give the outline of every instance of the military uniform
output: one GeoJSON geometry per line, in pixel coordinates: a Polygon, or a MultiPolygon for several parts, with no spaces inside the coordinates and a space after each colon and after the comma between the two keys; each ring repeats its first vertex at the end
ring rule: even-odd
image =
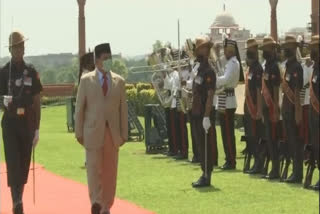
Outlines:
{"type": "MultiPolygon", "coordinates": [[[[310,83],[310,121],[309,119],[310,125],[310,141],[312,145],[312,148],[315,160],[317,161],[317,165],[318,169],[320,168],[319,149],[319,132],[319,113],[320,109],[319,105],[320,95],[320,82],[319,61],[319,35],[312,37],[312,39],[311,46],[315,46],[316,47],[311,47],[318,49],[314,52],[318,53],[314,56],[312,56],[313,60],[315,60],[313,68],[313,71],[310,83]]],[[[315,190],[319,190],[319,179],[315,187],[315,190]]]]}
{"type": "Polygon", "coordinates": [[[193,85],[193,99],[192,112],[193,124],[196,142],[198,143],[199,148],[200,152],[201,166],[202,171],[208,173],[209,178],[211,178],[211,174],[213,170],[213,166],[214,162],[213,153],[214,145],[213,143],[216,138],[213,131],[215,124],[215,116],[213,111],[211,110],[210,119],[212,126],[208,131],[207,138],[207,154],[205,154],[205,137],[206,133],[203,127],[203,120],[205,112],[205,108],[208,97],[208,90],[215,90],[216,86],[216,77],[212,67],[208,64],[208,59],[197,60],[201,63],[200,64],[197,75],[195,78],[193,85]],[[207,161],[205,158],[207,155],[207,161]]]}
{"type": "Polygon", "coordinates": [[[275,90],[280,87],[281,80],[280,69],[275,58],[265,61],[262,83],[263,83],[262,93],[264,98],[262,104],[263,111],[262,109],[264,121],[263,122],[265,131],[264,134],[264,138],[267,142],[268,152],[271,158],[272,162],[272,169],[268,178],[275,179],[280,177],[280,165],[278,144],[279,142],[279,132],[277,131],[279,127],[279,118],[276,118],[280,111],[279,104],[275,97],[276,97],[275,90]]]}
{"type": "Polygon", "coordinates": [[[10,63],[7,63],[0,71],[0,96],[8,95],[8,85],[11,85],[10,87],[12,92],[13,99],[7,108],[4,109],[4,114],[1,122],[4,145],[5,158],[7,167],[8,186],[12,188],[12,193],[13,201],[22,200],[23,185],[26,184],[28,178],[34,134],[39,127],[35,118],[35,113],[33,107],[33,97],[41,92],[42,86],[40,82],[39,75],[36,71],[33,66],[25,63],[18,67],[16,64],[12,63],[11,68],[11,82],[9,83],[9,79],[10,63]]]}
{"type": "Polygon", "coordinates": [[[181,96],[181,83],[179,73],[175,70],[172,74],[172,86],[171,93],[173,94],[173,98],[171,106],[171,110],[173,113],[175,127],[176,133],[175,131],[177,147],[178,154],[177,159],[187,159],[188,157],[188,132],[186,124],[187,122],[187,118],[186,114],[182,111],[181,106],[180,100],[181,96]]]}
{"type": "Polygon", "coordinates": [[[309,67],[306,63],[302,65],[303,69],[303,87],[300,92],[300,96],[301,102],[303,109],[303,115],[302,128],[304,143],[306,145],[308,145],[310,141],[310,137],[309,120],[310,92],[310,77],[311,79],[313,69],[311,65],[309,67]]]}
{"type": "Polygon", "coordinates": [[[263,69],[259,61],[255,61],[249,67],[248,73],[246,75],[246,98],[244,106],[244,122],[245,134],[247,142],[248,148],[248,153],[253,155],[255,159],[254,165],[251,171],[260,172],[263,164],[258,152],[259,140],[260,140],[263,128],[262,127],[262,122],[261,118],[257,118],[258,106],[258,91],[261,91],[262,81],[263,69]]]}
{"type": "Polygon", "coordinates": [[[222,138],[224,150],[226,158],[226,164],[221,168],[228,168],[234,169],[236,166],[236,149],[235,138],[234,117],[237,107],[237,103],[235,93],[235,89],[238,84],[240,75],[240,64],[236,56],[234,56],[227,61],[225,68],[224,75],[217,78],[217,88],[224,88],[224,91],[218,95],[218,100],[216,108],[218,111],[219,118],[221,129],[222,138]]]}
{"type": "Polygon", "coordinates": [[[300,63],[295,59],[288,60],[286,66],[286,70],[285,75],[283,81],[283,88],[284,94],[282,108],[282,113],[286,132],[287,140],[288,144],[289,142],[291,156],[293,157],[293,174],[289,177],[288,181],[292,181],[300,183],[303,177],[303,147],[304,149],[303,140],[303,134],[301,131],[301,124],[297,125],[295,118],[295,114],[297,110],[294,103],[295,102],[294,95],[296,89],[300,92],[303,87],[303,69],[300,63]]]}

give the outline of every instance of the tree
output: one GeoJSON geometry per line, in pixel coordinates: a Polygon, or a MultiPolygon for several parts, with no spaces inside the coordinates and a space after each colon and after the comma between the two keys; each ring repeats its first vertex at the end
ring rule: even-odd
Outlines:
{"type": "Polygon", "coordinates": [[[124,61],[120,59],[115,59],[114,61],[113,59],[112,71],[120,75],[121,76],[125,79],[128,77],[128,69],[124,61]]]}

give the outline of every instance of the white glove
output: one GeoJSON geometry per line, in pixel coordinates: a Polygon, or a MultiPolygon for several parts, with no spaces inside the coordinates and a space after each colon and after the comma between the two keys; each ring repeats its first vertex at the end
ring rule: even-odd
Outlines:
{"type": "Polygon", "coordinates": [[[4,96],[4,98],[3,102],[5,107],[8,108],[9,105],[12,101],[12,96],[4,96]]]}
{"type": "Polygon", "coordinates": [[[210,129],[211,125],[210,118],[208,117],[204,117],[203,122],[203,127],[205,130],[207,134],[209,129],[210,129]]]}
{"type": "Polygon", "coordinates": [[[36,130],[35,133],[33,141],[33,147],[35,148],[37,146],[39,139],[39,130],[36,130]]]}

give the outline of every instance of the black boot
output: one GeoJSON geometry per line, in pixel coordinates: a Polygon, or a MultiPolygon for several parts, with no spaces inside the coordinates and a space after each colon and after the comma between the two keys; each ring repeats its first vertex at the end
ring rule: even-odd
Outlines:
{"type": "Polygon", "coordinates": [[[265,177],[270,180],[280,179],[280,164],[279,160],[273,160],[272,163],[272,169],[270,173],[268,173],[270,174],[265,177]]]}
{"type": "Polygon", "coordinates": [[[193,188],[200,188],[207,187],[211,186],[211,171],[206,178],[205,175],[202,175],[197,182],[193,182],[192,185],[193,188]]]}
{"type": "Polygon", "coordinates": [[[220,169],[225,170],[232,170],[236,169],[236,167],[230,163],[226,162],[223,166],[220,167],[220,169]]]}
{"type": "Polygon", "coordinates": [[[304,179],[300,176],[301,177],[296,176],[294,173],[292,174],[291,175],[287,180],[286,178],[285,182],[288,183],[297,184],[301,184],[302,183],[302,179],[304,179]]]}
{"type": "Polygon", "coordinates": [[[23,204],[21,203],[19,203],[16,205],[15,206],[13,209],[13,213],[16,214],[24,214],[23,209],[23,204]]]}

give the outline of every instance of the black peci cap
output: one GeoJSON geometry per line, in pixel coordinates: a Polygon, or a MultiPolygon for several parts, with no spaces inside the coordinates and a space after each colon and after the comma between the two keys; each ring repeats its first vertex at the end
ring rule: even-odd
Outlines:
{"type": "Polygon", "coordinates": [[[106,54],[111,54],[111,50],[110,45],[109,43],[102,43],[104,44],[100,44],[95,47],[94,53],[96,58],[98,58],[102,55],[100,54],[108,53],[106,54]]]}

